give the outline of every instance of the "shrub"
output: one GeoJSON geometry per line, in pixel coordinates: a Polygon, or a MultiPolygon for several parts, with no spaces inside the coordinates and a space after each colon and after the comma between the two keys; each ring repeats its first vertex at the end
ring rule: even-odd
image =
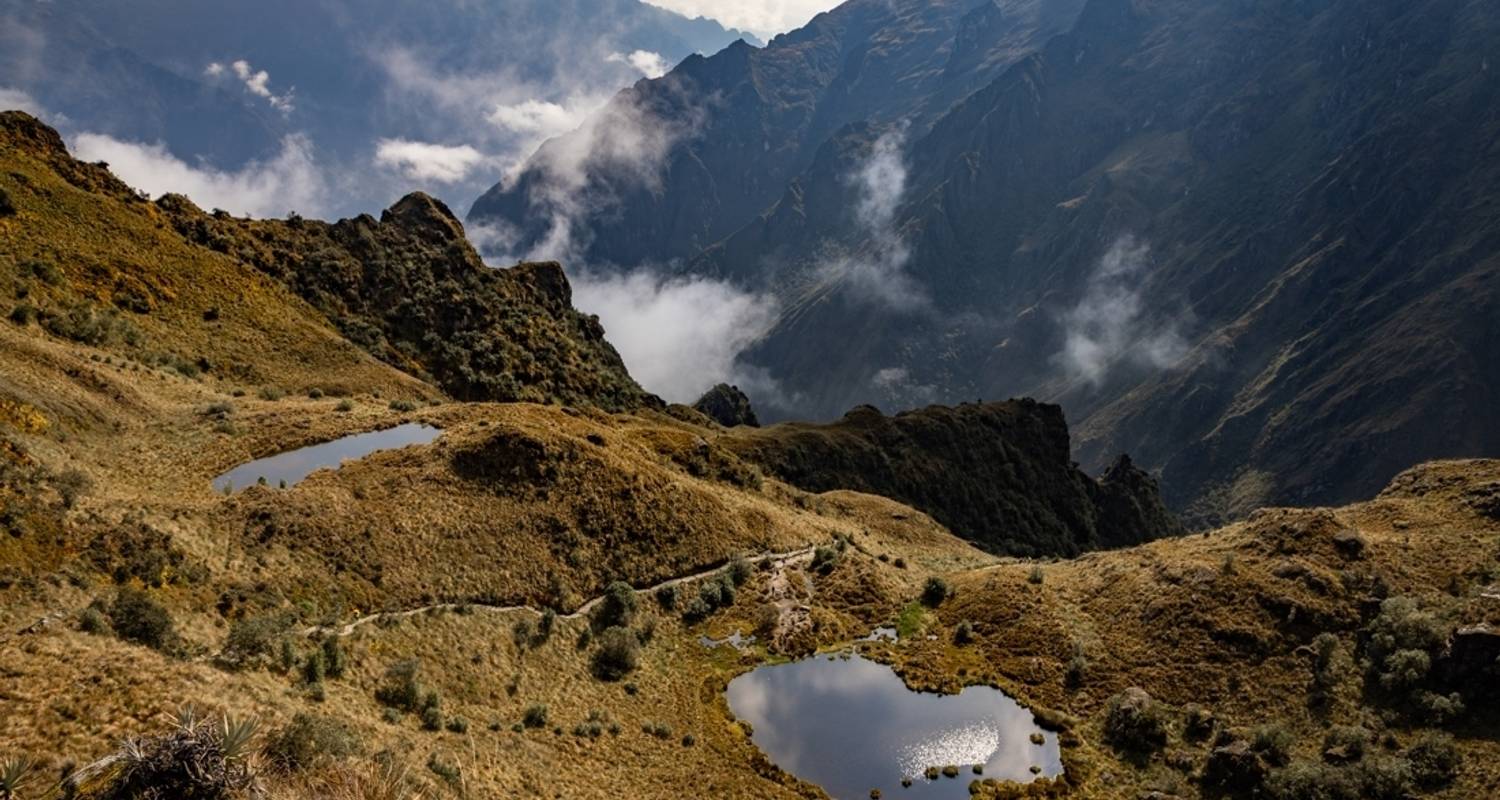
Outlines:
{"type": "Polygon", "coordinates": [[[829,575],[837,564],[839,554],[835,549],[821,546],[816,548],[810,566],[813,571],[821,575],[829,575]]]}
{"type": "Polygon", "coordinates": [[[302,677],[305,683],[311,686],[321,683],[325,675],[326,668],[321,650],[315,650],[305,657],[302,667],[302,677]]]}
{"type": "Polygon", "coordinates": [[[1028,576],[1028,582],[1035,585],[1039,585],[1043,583],[1044,579],[1044,573],[1043,568],[1039,565],[1034,565],[1031,569],[1028,576]]]}
{"type": "Polygon", "coordinates": [[[347,658],[338,637],[330,636],[323,639],[321,646],[322,657],[325,674],[332,679],[342,677],[347,667],[347,658]]]}
{"type": "Polygon", "coordinates": [[[258,782],[253,767],[251,744],[258,730],[258,721],[224,718],[216,723],[199,718],[190,708],[180,713],[172,730],[162,735],[132,739],[117,754],[118,771],[101,796],[115,798],[227,798],[247,791],[258,782]]]}
{"type": "Polygon", "coordinates": [[[317,400],[324,398],[324,391],[320,388],[314,387],[308,391],[307,396],[311,399],[317,400]]]}
{"type": "Polygon", "coordinates": [[[737,557],[728,564],[725,573],[735,587],[743,586],[748,580],[752,574],[753,570],[748,560],[743,557],[737,557]]]}
{"type": "Polygon", "coordinates": [[[263,386],[257,392],[257,396],[261,399],[267,401],[276,401],[280,400],[285,396],[285,392],[280,388],[273,386],[263,386]]]}
{"type": "Polygon", "coordinates": [[[1351,768],[1352,775],[1358,783],[1360,792],[1360,800],[1405,800],[1410,794],[1414,784],[1409,763],[1403,759],[1388,757],[1382,758],[1366,758],[1359,764],[1351,768]]]}
{"type": "Polygon", "coordinates": [[[36,307],[28,303],[20,303],[13,307],[8,317],[12,323],[23,326],[29,325],[37,319],[38,313],[36,307]]]}
{"type": "Polygon", "coordinates": [[[636,669],[638,665],[640,644],[638,638],[627,629],[617,626],[605,629],[599,637],[599,646],[592,659],[593,673],[602,680],[611,681],[619,680],[636,669]]]}
{"type": "Polygon", "coordinates": [[[722,604],[723,584],[715,579],[705,582],[699,586],[698,599],[709,609],[709,613],[719,608],[722,604]]]}
{"type": "Polygon", "coordinates": [[[1254,730],[1251,741],[1253,750],[1262,756],[1269,764],[1283,766],[1288,763],[1291,748],[1295,741],[1295,737],[1285,726],[1277,723],[1259,726],[1254,730]]]}
{"type": "Polygon", "coordinates": [[[1069,662],[1064,676],[1066,685],[1071,688],[1077,688],[1082,686],[1087,676],[1088,666],[1087,658],[1079,651],[1075,651],[1069,662]]]}
{"type": "Polygon", "coordinates": [[[1213,732],[1217,722],[1212,712],[1197,704],[1188,704],[1184,710],[1184,737],[1191,740],[1202,740],[1208,738],[1213,732]]]}
{"type": "Polygon", "coordinates": [[[1167,740],[1167,729],[1163,712],[1157,703],[1141,688],[1132,687],[1112,697],[1109,702],[1104,723],[1104,732],[1106,740],[1119,750],[1129,753],[1142,754],[1153,752],[1164,746],[1167,740]]]}
{"type": "Polygon", "coordinates": [[[262,752],[272,767],[284,772],[304,770],[329,760],[341,759],[359,753],[360,747],[355,734],[343,723],[331,717],[298,712],[291,722],[271,733],[262,752]]]}
{"type": "Polygon", "coordinates": [[[111,632],[109,623],[102,612],[95,605],[90,605],[81,612],[79,619],[79,629],[86,633],[98,635],[106,634],[111,632]]]}
{"type": "Polygon", "coordinates": [[[600,603],[593,614],[593,624],[596,629],[601,630],[612,627],[628,627],[632,622],[638,606],[636,594],[632,587],[626,582],[617,580],[609,584],[600,603]]]}
{"type": "Polygon", "coordinates": [[[517,648],[522,650],[526,649],[532,640],[535,633],[533,622],[528,618],[524,617],[515,621],[512,626],[512,638],[517,648]]]}
{"type": "Polygon", "coordinates": [[[16,756],[0,760],[0,798],[7,800],[19,797],[20,790],[31,784],[35,773],[36,763],[30,756],[16,756]]]}
{"type": "Polygon", "coordinates": [[[293,619],[289,613],[279,611],[243,617],[232,622],[221,654],[224,660],[237,664],[273,654],[281,643],[285,641],[285,635],[292,625],[293,619]]]}
{"type": "Polygon", "coordinates": [[[676,584],[659,587],[655,593],[655,597],[661,608],[667,611],[672,611],[676,609],[679,598],[679,590],[676,584]]]}
{"type": "Polygon", "coordinates": [[[444,719],[440,707],[436,705],[424,707],[420,714],[421,723],[424,730],[431,731],[438,731],[442,729],[444,724],[444,719]]]}
{"type": "Polygon", "coordinates": [[[409,413],[417,410],[417,405],[411,401],[402,399],[392,400],[389,404],[389,408],[394,411],[402,413],[409,413]]]}
{"type": "Polygon", "coordinates": [[[968,644],[972,642],[974,637],[974,631],[973,624],[967,620],[963,620],[955,627],[954,640],[957,644],[962,645],[968,644]]]}
{"type": "Polygon", "coordinates": [[[407,712],[417,711],[423,700],[424,691],[419,678],[420,662],[414,658],[396,663],[388,668],[382,684],[375,692],[376,699],[383,704],[407,712]]]}
{"type": "Polygon", "coordinates": [[[1323,757],[1329,761],[1341,763],[1357,761],[1362,758],[1369,741],[1369,733],[1365,728],[1357,726],[1332,726],[1325,735],[1323,742],[1323,757]]]}
{"type": "Polygon", "coordinates": [[[544,704],[537,704],[528,707],[523,713],[522,724],[528,728],[545,728],[548,722],[548,707],[544,704]]]}
{"type": "Polygon", "coordinates": [[[1285,768],[1274,771],[1266,782],[1266,793],[1274,800],[1360,800],[1360,782],[1357,775],[1347,770],[1313,762],[1299,761],[1285,768]]]}
{"type": "Polygon", "coordinates": [[[543,609],[538,622],[536,633],[536,639],[537,643],[545,643],[551,636],[556,626],[557,612],[550,607],[543,609]]]}
{"type": "Polygon", "coordinates": [[[935,608],[951,595],[950,588],[946,581],[940,577],[934,576],[928,578],[924,585],[921,599],[925,605],[935,608]]]}
{"type": "Polygon", "coordinates": [[[684,622],[692,623],[700,621],[711,615],[714,610],[701,596],[692,598],[684,608],[683,615],[684,622]]]}
{"type": "Polygon", "coordinates": [[[455,733],[462,734],[468,732],[469,723],[463,716],[454,716],[447,721],[446,727],[448,731],[455,733]]]}
{"type": "Polygon", "coordinates": [[[100,309],[90,304],[81,302],[70,306],[60,313],[49,312],[42,316],[43,327],[53,334],[66,339],[96,347],[119,343],[133,346],[139,344],[141,339],[140,331],[131,321],[122,318],[115,309],[100,309]]]}
{"type": "Polygon", "coordinates": [[[142,591],[131,587],[124,587],[119,591],[107,612],[111,626],[119,638],[156,649],[165,651],[177,643],[174,624],[166,609],[142,591]]]}
{"type": "Polygon", "coordinates": [[[354,408],[354,403],[348,399],[342,399],[335,407],[336,412],[344,413],[351,412],[354,408]]]}
{"type": "Polygon", "coordinates": [[[1454,744],[1452,737],[1438,732],[1426,732],[1419,735],[1406,752],[1406,758],[1410,765],[1411,777],[1418,786],[1426,790],[1433,790],[1448,786],[1456,778],[1461,761],[1461,757],[1454,744]]]}

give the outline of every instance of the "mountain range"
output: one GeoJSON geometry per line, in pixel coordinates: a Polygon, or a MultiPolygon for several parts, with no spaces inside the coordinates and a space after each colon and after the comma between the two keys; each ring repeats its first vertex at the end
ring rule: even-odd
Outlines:
{"type": "Polygon", "coordinates": [[[1059,402],[1076,424],[1080,461],[1097,471],[1123,450],[1161,477],[1169,502],[1199,524],[1236,517],[1266,502],[1331,503],[1367,496],[1417,460],[1496,452],[1500,435],[1492,410],[1500,400],[1499,227],[1494,188],[1500,180],[1500,18],[1486,5],[1465,0],[1217,2],[1098,0],[1079,2],[853,0],[760,48],[737,44],[624,91],[595,119],[639,147],[621,147],[591,124],[542,146],[527,168],[478,199],[468,222],[507,229],[510,254],[565,255],[581,263],[723,280],[768,298],[778,314],[739,359],[746,372],[770,377],[752,397],[763,418],[832,418],[858,402],[904,407],[926,402],[1027,395],[1059,402]]]}
{"type": "Polygon", "coordinates": [[[86,132],[141,146],[156,146],[187,166],[225,174],[277,165],[279,160],[306,163],[304,181],[320,180],[319,192],[287,197],[256,214],[279,216],[290,210],[350,214],[379,210],[416,186],[466,203],[541,137],[560,132],[612,92],[697,52],[714,52],[747,35],[631,0],[384,2],[376,6],[344,0],[200,3],[183,0],[145,0],[126,4],[91,0],[3,0],[0,7],[0,88],[23,93],[71,138],[86,132]]]}

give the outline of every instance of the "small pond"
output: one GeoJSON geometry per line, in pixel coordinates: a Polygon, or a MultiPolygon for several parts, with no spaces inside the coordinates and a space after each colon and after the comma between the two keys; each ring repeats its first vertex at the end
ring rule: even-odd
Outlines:
{"type": "Polygon", "coordinates": [[[877,788],[885,798],[968,799],[968,784],[977,777],[1030,781],[1037,775],[1030,768],[1039,767],[1041,776],[1056,776],[1063,771],[1056,733],[1042,731],[1031,713],[1002,692],[988,687],[970,687],[953,696],[910,691],[890,667],[855,656],[847,658],[818,657],[792,663],[760,667],[731,681],[726,695],[733,714],[754,726],[752,740],[777,766],[798,777],[819,785],[836,800],[864,800],[877,788]],[[958,766],[958,778],[939,777],[929,782],[923,775],[928,767],[958,766]],[[913,779],[910,788],[900,786],[903,775],[913,779]],[[983,764],[983,775],[973,773],[974,764],[983,764]],[[1032,743],[1033,734],[1041,734],[1041,744],[1032,743]]]}
{"type": "Polygon", "coordinates": [[[407,423],[388,429],[352,435],[335,440],[282,453],[243,464],[213,479],[213,489],[222,492],[244,488],[255,484],[262,478],[272,487],[279,486],[283,480],[290,487],[317,470],[327,467],[337,467],[344,461],[357,459],[378,451],[431,442],[441,433],[441,429],[418,423],[407,423]]]}

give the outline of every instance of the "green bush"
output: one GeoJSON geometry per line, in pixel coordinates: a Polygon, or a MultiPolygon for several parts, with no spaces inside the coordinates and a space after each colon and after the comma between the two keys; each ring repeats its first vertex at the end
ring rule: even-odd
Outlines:
{"type": "Polygon", "coordinates": [[[48,285],[53,286],[59,285],[63,279],[62,272],[55,263],[34,259],[20,265],[21,274],[28,274],[48,285]]]}
{"type": "Polygon", "coordinates": [[[49,312],[41,316],[43,327],[53,334],[66,339],[96,347],[122,343],[132,346],[138,345],[142,337],[139,329],[130,321],[121,317],[115,309],[102,309],[87,303],[80,302],[69,306],[60,313],[49,312]]]}
{"type": "Polygon", "coordinates": [[[418,711],[423,701],[424,690],[420,680],[420,662],[414,658],[395,663],[387,669],[382,685],[376,689],[376,699],[384,705],[407,712],[418,711]]]}
{"type": "Polygon", "coordinates": [[[1405,753],[1413,780],[1420,787],[1429,791],[1449,786],[1457,776],[1461,761],[1461,757],[1451,736],[1443,733],[1429,731],[1419,735],[1405,753]]]}
{"type": "Polygon", "coordinates": [[[347,668],[347,658],[338,637],[329,636],[323,639],[321,646],[322,658],[325,674],[332,679],[342,677],[347,668]]]}
{"type": "Polygon", "coordinates": [[[285,397],[285,391],[275,386],[263,386],[257,391],[257,395],[261,400],[270,401],[278,401],[285,397]]]}
{"type": "Polygon", "coordinates": [[[593,615],[593,625],[598,630],[614,627],[628,627],[632,622],[638,606],[636,594],[632,587],[626,582],[617,580],[609,584],[605,591],[602,600],[596,608],[593,615]]]}
{"type": "Polygon", "coordinates": [[[302,666],[302,678],[309,686],[321,683],[326,673],[326,668],[321,650],[315,650],[305,657],[302,666]]]}
{"type": "Polygon", "coordinates": [[[676,609],[679,598],[679,590],[676,584],[660,587],[655,593],[655,597],[661,608],[667,611],[672,611],[676,609]]]}
{"type": "Polygon", "coordinates": [[[326,761],[341,759],[358,753],[361,748],[358,740],[352,730],[343,723],[331,717],[298,712],[290,723],[272,732],[268,737],[262,752],[270,765],[284,773],[308,769],[326,761]]]}
{"type": "Polygon", "coordinates": [[[29,325],[37,319],[38,315],[38,311],[36,307],[28,303],[20,303],[13,307],[9,315],[9,319],[12,323],[23,326],[29,325]]]}
{"type": "Polygon", "coordinates": [[[950,587],[945,580],[940,577],[934,576],[928,578],[924,585],[921,599],[925,605],[935,608],[951,595],[950,587]]]}
{"type": "Polygon", "coordinates": [[[351,412],[354,408],[354,403],[348,399],[342,399],[335,407],[336,412],[345,413],[351,412]]]}
{"type": "Polygon", "coordinates": [[[955,627],[954,638],[955,644],[964,645],[971,643],[974,638],[974,628],[973,623],[967,620],[963,620],[955,627]]]}
{"type": "Polygon", "coordinates": [[[528,728],[545,728],[548,722],[548,707],[544,704],[537,704],[528,707],[523,713],[522,724],[528,728]]]}
{"type": "Polygon", "coordinates": [[[1135,686],[1113,696],[1109,701],[1104,722],[1104,732],[1106,740],[1117,749],[1128,753],[1139,754],[1151,753],[1163,747],[1167,740],[1167,729],[1164,710],[1143,690],[1135,686]]]}
{"type": "Polygon", "coordinates": [[[726,574],[735,587],[743,586],[751,576],[753,572],[752,568],[748,560],[743,557],[737,557],[731,561],[726,568],[726,574]]]}
{"type": "Polygon", "coordinates": [[[1044,573],[1043,568],[1039,565],[1034,565],[1029,572],[1028,579],[1029,583],[1036,585],[1041,585],[1044,581],[1044,573]]]}
{"type": "Polygon", "coordinates": [[[121,639],[164,651],[174,647],[177,640],[173,621],[165,608],[142,591],[131,587],[122,587],[107,611],[110,623],[116,634],[121,639]]]}
{"type": "Polygon", "coordinates": [[[111,633],[109,622],[101,611],[96,606],[92,605],[81,611],[79,619],[79,629],[86,633],[100,635],[111,633]]]}
{"type": "Polygon", "coordinates": [[[1324,759],[1346,763],[1361,760],[1370,740],[1370,734],[1365,728],[1358,726],[1336,726],[1330,728],[1324,736],[1323,745],[1324,759]]]}
{"type": "Polygon", "coordinates": [[[417,410],[417,405],[411,401],[402,399],[392,400],[389,404],[389,408],[394,411],[402,413],[409,413],[417,410]]]}
{"type": "Polygon", "coordinates": [[[701,596],[692,598],[683,610],[683,620],[691,624],[705,619],[712,614],[714,609],[701,596]]]}
{"type": "Polygon", "coordinates": [[[455,716],[447,720],[446,726],[447,730],[454,733],[462,734],[467,732],[469,727],[468,721],[463,716],[455,716]]]}
{"type": "Polygon", "coordinates": [[[289,612],[275,611],[256,615],[243,617],[232,622],[221,654],[224,660],[238,665],[265,656],[274,654],[295,621],[289,612]]]}
{"type": "Polygon", "coordinates": [[[1252,749],[1263,757],[1269,764],[1283,766],[1289,762],[1291,748],[1295,742],[1295,736],[1281,723],[1273,723],[1256,727],[1251,738],[1252,749]]]}
{"type": "Polygon", "coordinates": [[[424,707],[420,713],[421,724],[423,729],[429,731],[437,731],[442,730],[444,723],[444,718],[439,706],[434,705],[424,707]]]}
{"type": "Polygon", "coordinates": [[[602,680],[611,681],[620,680],[638,667],[640,644],[638,637],[626,629],[618,626],[605,629],[599,636],[599,645],[592,658],[593,673],[602,680]]]}
{"type": "Polygon", "coordinates": [[[820,546],[816,548],[810,565],[810,569],[820,575],[829,575],[835,567],[839,558],[839,552],[832,548],[820,546]]]}

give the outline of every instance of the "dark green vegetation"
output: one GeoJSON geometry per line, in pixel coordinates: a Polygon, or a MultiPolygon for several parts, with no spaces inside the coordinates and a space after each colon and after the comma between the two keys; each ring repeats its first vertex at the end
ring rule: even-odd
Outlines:
{"type": "Polygon", "coordinates": [[[1122,457],[1098,481],[1081,472],[1071,460],[1068,432],[1059,407],[1024,401],[967,405],[954,408],[934,407],[889,417],[870,407],[857,409],[828,425],[783,424],[752,431],[739,431],[720,440],[725,446],[779,478],[812,492],[847,489],[893,497],[925,512],[961,536],[994,551],[1020,555],[1072,555],[1088,549],[1122,546],[1182,532],[1181,524],[1163,507],[1155,481],[1122,457]]]}
{"type": "MultiPolygon", "coordinates": [[[[464,237],[462,225],[441,202],[417,192],[404,198],[376,219],[365,215],[331,224],[297,218],[258,222],[202,213],[182,196],[166,196],[157,204],[171,213],[173,225],[190,241],[229,254],[283,282],[330,318],[346,337],[393,366],[434,382],[458,400],[478,400],[586,403],[617,411],[660,404],[631,379],[596,319],[573,310],[569,283],[558,264],[525,264],[504,271],[486,267],[464,237]]],[[[416,406],[398,398],[391,408],[410,412],[416,406]]]]}
{"type": "MultiPolygon", "coordinates": [[[[598,169],[584,191],[624,193],[622,205],[573,222],[592,259],[622,264],[677,257],[689,270],[776,292],[784,307],[781,325],[750,355],[799,400],[779,415],[830,418],[861,401],[897,406],[980,397],[1034,396],[1063,403],[1074,422],[1084,468],[1097,472],[1122,451],[1162,478],[1169,505],[1204,523],[1239,517],[1264,503],[1339,503],[1372,495],[1400,470],[1425,459],[1492,454],[1499,448],[1500,360],[1493,358],[1500,293],[1500,216],[1494,214],[1500,98],[1493,53],[1500,51],[1500,14],[1473,0],[1363,0],[1232,2],[1098,0],[1062,2],[852,2],[761,51],[740,47],[686,62],[662,80],[634,88],[616,100],[667,120],[700,122],[664,156],[660,180],[630,192],[623,176],[598,169]],[[905,296],[925,295],[928,305],[894,311],[824,270],[830,251],[882,256],[855,218],[859,175],[880,135],[904,118],[906,185],[889,226],[910,249],[905,296]],[[1105,353],[1091,375],[1070,368],[1059,358],[1077,332],[1122,311],[1132,321],[1096,338],[1105,353]],[[1127,234],[1148,246],[1093,304],[1085,303],[1105,255],[1127,234]],[[1150,333],[1176,329],[1185,349],[1151,357],[1150,333]]],[[[540,164],[474,204],[471,220],[506,219],[536,240],[548,230],[533,201],[548,183],[540,164]]]]}
{"type": "Polygon", "coordinates": [[[709,390],[692,406],[697,410],[719,424],[728,427],[743,425],[759,427],[759,422],[748,397],[739,387],[720,383],[709,390]]]}

